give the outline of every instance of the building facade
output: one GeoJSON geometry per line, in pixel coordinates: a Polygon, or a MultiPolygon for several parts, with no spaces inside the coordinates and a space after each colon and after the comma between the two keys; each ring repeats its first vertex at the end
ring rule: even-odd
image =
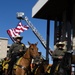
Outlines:
{"type": "Polygon", "coordinates": [[[5,58],[7,55],[7,50],[9,50],[8,45],[8,38],[0,37],[0,59],[5,58]]]}

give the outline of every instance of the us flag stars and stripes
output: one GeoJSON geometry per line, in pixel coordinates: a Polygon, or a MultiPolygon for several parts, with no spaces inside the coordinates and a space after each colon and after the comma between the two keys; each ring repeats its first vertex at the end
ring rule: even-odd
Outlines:
{"type": "Polygon", "coordinates": [[[21,32],[25,32],[24,31],[29,29],[29,26],[27,25],[23,25],[21,24],[23,23],[19,22],[16,28],[12,28],[7,30],[7,32],[10,37],[10,38],[14,37],[18,35],[20,35],[21,32]]]}

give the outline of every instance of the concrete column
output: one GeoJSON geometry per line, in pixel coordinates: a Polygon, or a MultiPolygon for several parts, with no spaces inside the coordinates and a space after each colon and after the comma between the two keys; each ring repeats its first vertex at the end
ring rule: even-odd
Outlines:
{"type": "Polygon", "coordinates": [[[50,20],[47,20],[47,39],[46,37],[47,42],[46,40],[47,44],[45,45],[47,45],[46,54],[46,59],[48,62],[49,64],[49,41],[50,29],[50,20]]]}
{"type": "Polygon", "coordinates": [[[66,34],[67,30],[66,19],[66,11],[64,11],[62,17],[62,40],[64,43],[65,44],[64,49],[68,48],[66,47],[67,45],[67,41],[66,34]]]}
{"type": "Polygon", "coordinates": [[[74,3],[73,10],[73,14],[72,18],[73,18],[72,22],[73,26],[73,50],[75,50],[75,5],[74,3]]]}
{"type": "Polygon", "coordinates": [[[56,37],[57,33],[57,20],[55,20],[54,23],[54,44],[55,46],[57,39],[57,35],[56,37]]]}
{"type": "Polygon", "coordinates": [[[62,41],[62,23],[63,22],[59,21],[59,41],[62,41]]]}
{"type": "Polygon", "coordinates": [[[67,22],[67,50],[71,50],[71,23],[69,22],[67,22]]]}
{"type": "Polygon", "coordinates": [[[68,34],[67,41],[67,50],[71,50],[71,42],[72,44],[71,39],[71,32],[72,28],[71,30],[72,26],[72,15],[73,7],[72,0],[71,1],[69,0],[68,3],[66,15],[67,17],[67,22],[66,20],[67,26],[67,36],[68,34]]]}
{"type": "Polygon", "coordinates": [[[56,44],[58,39],[57,36],[57,29],[58,31],[57,23],[57,19],[55,19],[54,24],[54,49],[56,49],[56,44]]]}
{"type": "Polygon", "coordinates": [[[62,23],[63,21],[62,30],[62,40],[65,41],[66,41],[66,11],[64,11],[63,14],[62,18],[63,17],[62,23]]]}

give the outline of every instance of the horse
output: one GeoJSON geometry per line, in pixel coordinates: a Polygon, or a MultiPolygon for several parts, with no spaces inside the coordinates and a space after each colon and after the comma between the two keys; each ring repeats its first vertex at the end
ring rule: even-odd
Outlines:
{"type": "Polygon", "coordinates": [[[38,63],[40,64],[35,64],[33,72],[33,75],[40,75],[44,73],[44,67],[42,63],[38,63]]]}
{"type": "Polygon", "coordinates": [[[39,73],[39,75],[50,75],[50,70],[51,66],[49,64],[47,60],[43,59],[43,61],[39,64],[36,75],[37,75],[38,71],[39,73]]]}
{"type": "Polygon", "coordinates": [[[67,51],[66,53],[65,51],[65,55],[63,57],[62,62],[61,60],[60,64],[58,64],[55,70],[54,75],[67,75],[71,74],[71,62],[72,52],[67,51]]]}
{"type": "MultiPolygon", "coordinates": [[[[38,60],[38,61],[34,63],[33,72],[32,70],[33,74],[31,75],[49,75],[50,69],[51,68],[49,64],[48,65],[48,61],[44,59],[42,59],[38,60]]],[[[35,61],[35,60],[34,59],[34,61],[35,61]]]]}
{"type": "Polygon", "coordinates": [[[19,60],[19,62],[15,64],[16,68],[15,71],[13,67],[12,74],[10,75],[15,75],[13,74],[18,75],[30,75],[31,73],[30,65],[33,57],[33,59],[34,59],[38,57],[39,55],[37,46],[38,42],[34,44],[29,42],[28,41],[29,46],[24,54],[21,58],[19,58],[18,62],[19,60]]]}

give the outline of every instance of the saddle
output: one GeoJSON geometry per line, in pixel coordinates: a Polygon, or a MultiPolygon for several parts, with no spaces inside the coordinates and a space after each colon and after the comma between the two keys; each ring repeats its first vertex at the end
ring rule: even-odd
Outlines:
{"type": "Polygon", "coordinates": [[[22,58],[21,56],[20,58],[18,58],[16,62],[13,66],[13,69],[15,69],[19,66],[16,66],[20,64],[19,63],[22,58]]]}
{"type": "MultiPolygon", "coordinates": [[[[7,70],[9,65],[9,61],[11,60],[7,61],[4,61],[2,65],[3,66],[3,70],[7,70]]],[[[18,59],[17,57],[17,60],[15,64],[13,65],[13,69],[15,69],[19,66],[17,66],[22,58],[23,57],[19,57],[18,59]]]]}
{"type": "Polygon", "coordinates": [[[4,61],[3,62],[2,66],[3,68],[1,69],[5,70],[6,69],[7,71],[8,67],[8,64],[10,60],[6,61],[8,60],[4,61]]]}

